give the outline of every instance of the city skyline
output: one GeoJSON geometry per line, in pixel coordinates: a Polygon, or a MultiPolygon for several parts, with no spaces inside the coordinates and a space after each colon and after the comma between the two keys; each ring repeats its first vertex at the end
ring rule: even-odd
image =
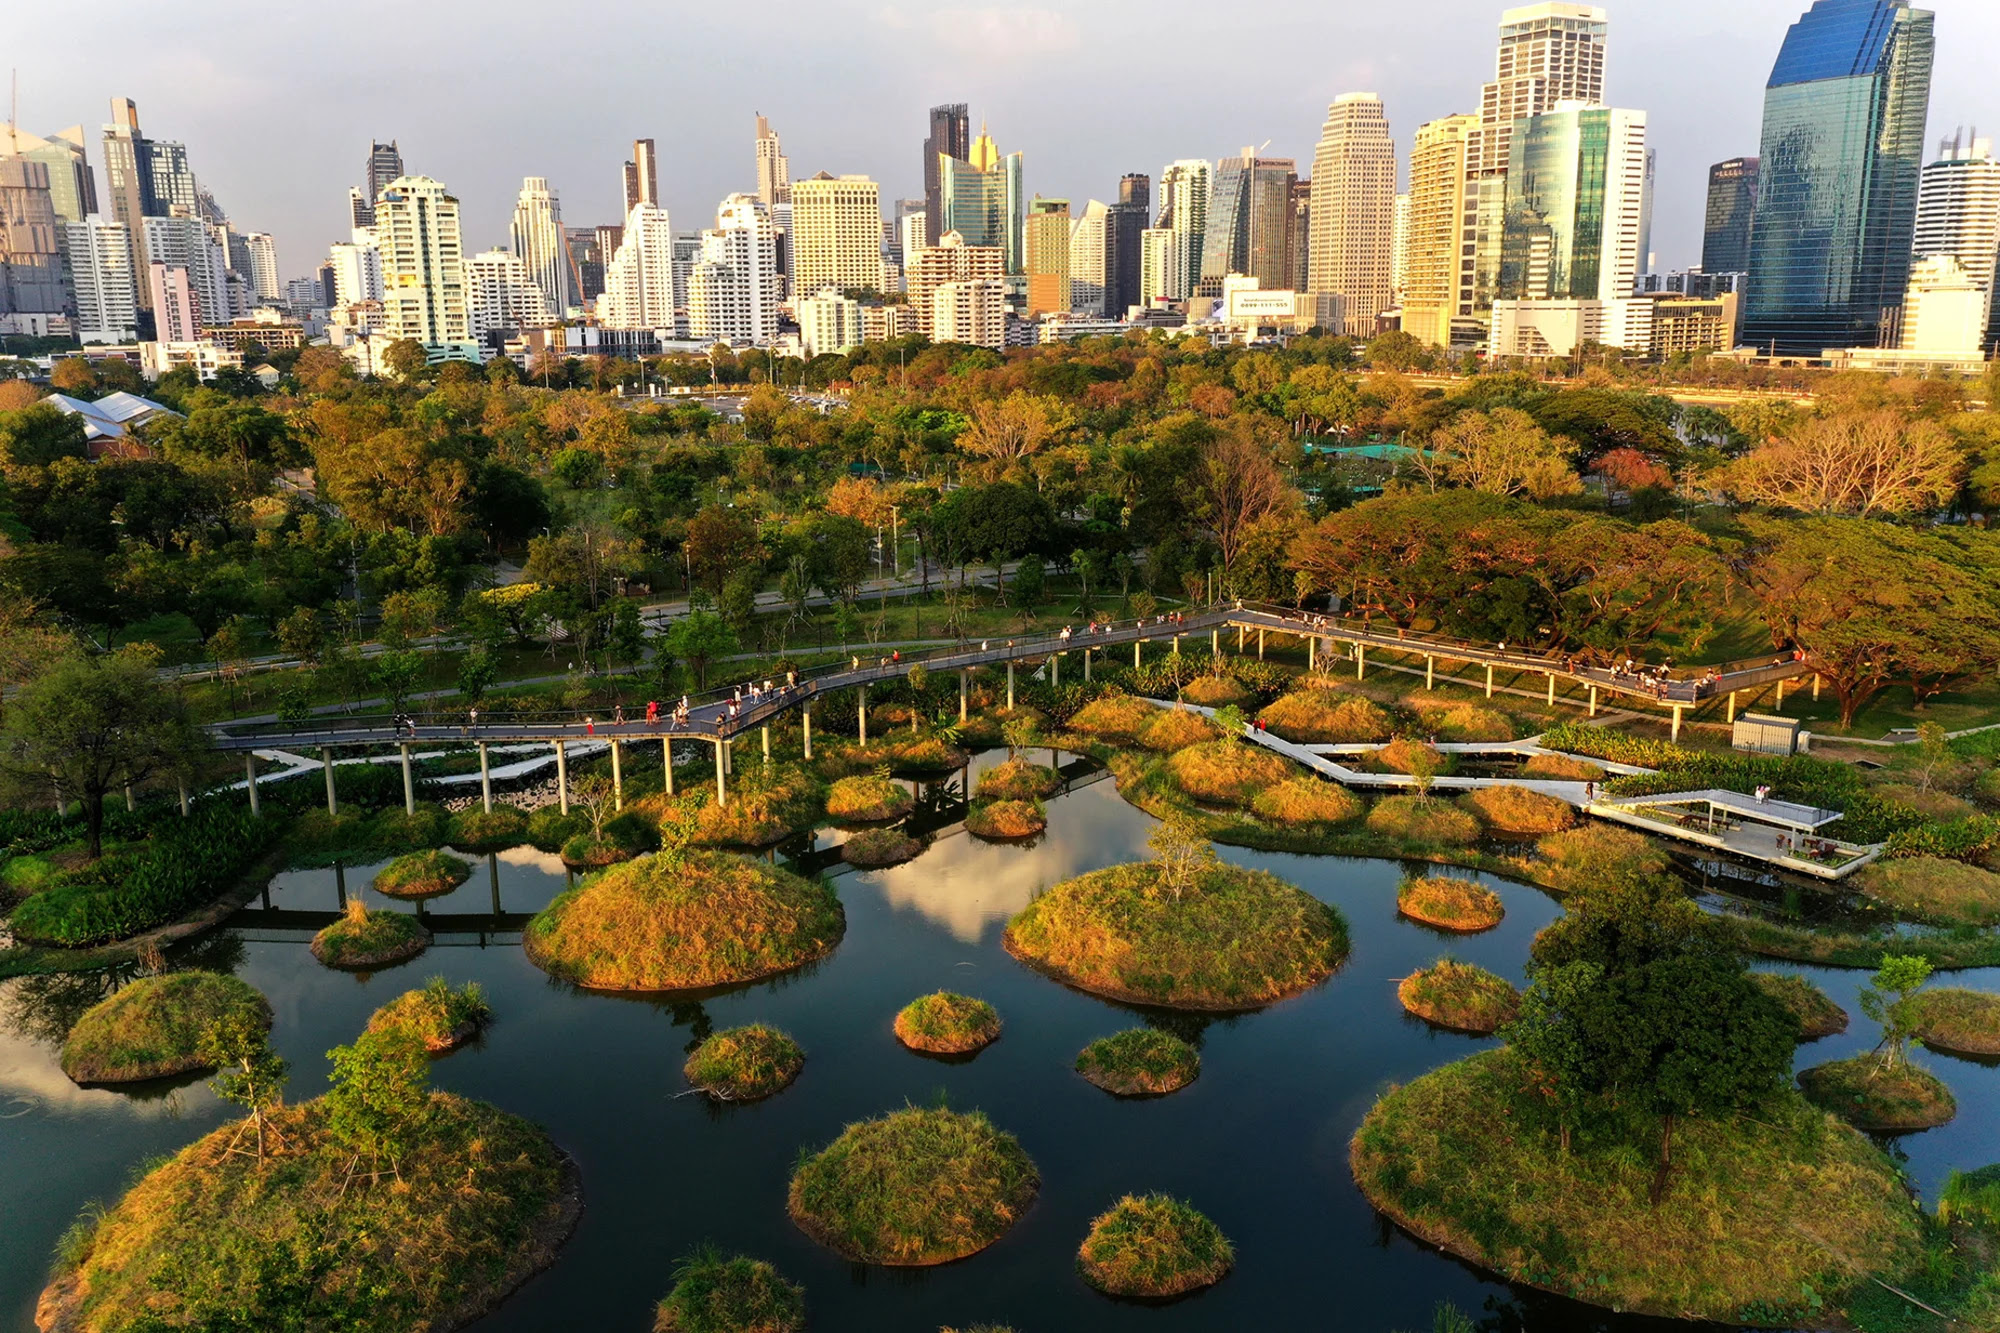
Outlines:
{"type": "MultiPolygon", "coordinates": [[[[774,67],[753,87],[689,64],[670,104],[635,55],[704,25],[699,15],[637,18],[634,41],[557,57],[557,75],[591,80],[596,131],[502,109],[492,129],[469,122],[462,105],[494,105],[488,85],[514,56],[440,66],[420,80],[408,51],[454,49],[407,42],[396,51],[323,51],[324,68],[364,69],[362,87],[382,94],[324,101],[339,114],[301,112],[315,80],[271,58],[293,20],[222,27],[137,15],[120,42],[102,46],[89,78],[51,87],[32,72],[22,81],[22,130],[41,135],[81,122],[101,175],[100,127],[115,96],[138,102],[150,135],[187,143],[190,167],[241,227],[274,233],[283,277],[309,272],[328,243],[345,239],[345,200],[372,140],[399,142],[408,171],[445,181],[463,205],[467,253],[504,243],[524,176],[547,177],[573,227],[621,217],[621,167],[634,137],[658,140],[661,204],[700,217],[727,193],[755,190],[755,118],[759,110],[784,130],[794,174],[866,174],[880,183],[884,199],[922,196],[916,153],[932,104],[963,100],[1010,150],[1024,151],[1029,194],[1113,201],[1119,177],[1195,156],[1215,161],[1269,138],[1265,155],[1309,162],[1329,101],[1346,92],[1376,92],[1384,99],[1407,190],[1409,150],[1419,124],[1475,107],[1480,85],[1492,77],[1493,36],[1501,8],[1487,0],[1431,0],[1422,30],[1355,5],[1317,11],[1285,2],[1266,6],[1266,30],[1291,42],[1339,43],[1315,80],[1237,80],[1227,100],[1164,96],[1144,116],[1131,114],[1129,83],[1049,97],[1042,79],[1062,77],[1097,39],[1129,29],[1139,67],[1163,26],[1125,3],[1005,11],[961,5],[922,19],[899,10],[839,4],[798,11],[784,24],[803,48],[852,60],[861,78],[839,86],[774,67]],[[214,78],[167,77],[177,51],[214,78]],[[1072,133],[1078,121],[1104,127],[1092,136],[1072,133]]],[[[1764,83],[1800,0],[1697,1],[1668,13],[1636,4],[1611,6],[1606,100],[1649,111],[1660,168],[1652,247],[1661,270],[1699,263],[1708,167],[1756,151],[1764,83]]],[[[1938,51],[1926,159],[1955,126],[1987,120],[1977,51],[2000,36],[2000,13],[1946,0],[1938,10],[1938,51]]],[[[23,70],[58,69],[59,33],[23,33],[23,70]]],[[[418,20],[446,30],[470,12],[451,5],[418,20]]],[[[1222,22],[1195,12],[1176,32],[1197,36],[1222,22]]],[[[499,5],[501,20],[529,11],[499,5]]]]}

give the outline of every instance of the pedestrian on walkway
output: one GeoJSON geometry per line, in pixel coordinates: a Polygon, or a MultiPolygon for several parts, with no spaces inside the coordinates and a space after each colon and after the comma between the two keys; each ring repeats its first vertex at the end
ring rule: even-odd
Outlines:
{"type": "Polygon", "coordinates": [[[468,715],[467,735],[476,733],[478,726],[478,710],[476,706],[470,709],[468,715]]]}
{"type": "Polygon", "coordinates": [[[649,700],[647,705],[646,720],[649,726],[653,726],[657,724],[659,713],[659,706],[657,700],[649,700]]]}
{"type": "Polygon", "coordinates": [[[622,701],[615,705],[613,723],[614,727],[623,727],[625,720],[622,705],[622,701]]]}
{"type": "Polygon", "coordinates": [[[585,719],[586,736],[594,736],[594,718],[587,715],[585,719]]]}

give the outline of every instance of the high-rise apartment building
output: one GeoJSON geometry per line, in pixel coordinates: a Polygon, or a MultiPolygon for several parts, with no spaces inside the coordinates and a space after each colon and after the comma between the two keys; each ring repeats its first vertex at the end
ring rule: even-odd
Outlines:
{"type": "Polygon", "coordinates": [[[1934,15],[1899,0],[1818,0],[1789,30],[1766,88],[1758,200],[1752,236],[1743,339],[1753,345],[1787,354],[1815,355],[1826,349],[1876,346],[1908,283],[1934,51],[1934,15]]]}
{"type": "Polygon", "coordinates": [[[866,341],[861,302],[830,287],[798,301],[795,307],[800,327],[800,340],[808,357],[846,352],[866,341]]]}
{"type": "MultiPolygon", "coordinates": [[[[203,318],[216,325],[230,322],[234,313],[228,289],[226,248],[206,224],[192,217],[149,217],[142,219],[143,248],[150,264],[158,263],[186,269],[203,318]]],[[[151,309],[150,291],[144,308],[151,309]]]]}
{"type": "MultiPolygon", "coordinates": [[[[967,159],[970,153],[969,108],[965,103],[934,106],[929,110],[929,132],[923,143],[923,177],[925,184],[925,246],[936,245],[944,232],[943,163],[945,159],[967,159]]],[[[906,252],[905,269],[910,265],[906,252]]]]}
{"type": "Polygon", "coordinates": [[[48,317],[64,315],[71,303],[63,271],[60,225],[51,196],[51,171],[48,163],[18,155],[0,157],[0,326],[15,332],[48,331],[48,317]]]}
{"type": "Polygon", "coordinates": [[[544,309],[557,319],[580,301],[575,292],[565,233],[562,225],[559,197],[543,177],[526,177],[518,196],[510,231],[511,246],[542,295],[544,309]]]}
{"type": "Polygon", "coordinates": [[[760,113],[756,117],[756,132],[755,149],[758,199],[769,209],[791,201],[788,159],[783,155],[779,137],[770,127],[767,118],[760,113]]]}
{"type": "Polygon", "coordinates": [[[1407,193],[1400,193],[1395,198],[1391,251],[1391,277],[1392,299],[1400,307],[1408,271],[1411,196],[1407,193]]]}
{"type": "Polygon", "coordinates": [[[193,343],[200,340],[205,318],[187,267],[176,264],[171,265],[156,259],[150,263],[151,304],[154,313],[156,341],[172,343],[193,343]]]}
{"type": "Polygon", "coordinates": [[[1142,239],[1149,222],[1149,204],[1122,202],[1107,206],[1104,222],[1105,249],[1104,266],[1104,313],[1107,318],[1123,319],[1131,307],[1142,301],[1142,239]]]}
{"type": "Polygon", "coordinates": [[[822,171],[811,178],[790,184],[791,222],[789,241],[791,291],[795,299],[826,289],[882,291],[884,287],[883,228],[879,185],[864,175],[835,176],[822,171]]]}
{"type": "Polygon", "coordinates": [[[640,201],[629,212],[618,241],[604,269],[603,290],[595,307],[600,325],[612,329],[677,329],[680,292],[675,279],[674,237],[668,212],[653,204],[640,201]]]}
{"type": "Polygon", "coordinates": [[[276,256],[274,236],[263,232],[251,232],[242,237],[247,259],[247,273],[254,296],[261,303],[277,303],[282,301],[285,294],[276,256]]]}
{"type": "MultiPolygon", "coordinates": [[[[104,126],[102,146],[106,164],[106,183],[111,209],[110,220],[125,228],[135,249],[129,278],[142,270],[146,260],[141,219],[162,212],[156,202],[152,180],[153,154],[140,126],[136,105],[130,98],[116,98],[111,100],[112,121],[104,126]]],[[[138,294],[143,308],[150,305],[150,291],[138,294]]]]}
{"type": "Polygon", "coordinates": [[[1381,99],[1374,93],[1345,93],[1330,105],[1315,155],[1311,181],[1307,291],[1341,295],[1346,316],[1346,334],[1372,336],[1377,316],[1393,305],[1394,220],[1398,168],[1396,150],[1381,99]]]}
{"type": "Polygon", "coordinates": [[[226,218],[211,196],[200,185],[190,167],[185,144],[176,141],[148,140],[151,162],[150,174],[155,207],[160,214],[185,216],[211,223],[222,223],[226,218]]]}
{"type": "Polygon", "coordinates": [[[127,226],[95,213],[79,223],[67,223],[62,226],[63,253],[75,296],[77,337],[85,344],[117,344],[130,342],[135,336],[138,307],[133,243],[127,226]]]}
{"type": "Polygon", "coordinates": [[[332,288],[328,295],[328,303],[333,306],[343,306],[366,301],[381,302],[385,296],[380,252],[375,245],[350,242],[329,246],[328,265],[332,279],[332,288]]]}
{"type": "Polygon", "coordinates": [[[957,231],[969,246],[994,246],[1003,250],[1009,275],[1024,272],[1023,220],[1025,200],[1023,193],[1023,156],[1019,151],[1003,157],[983,125],[966,158],[941,157],[939,167],[943,231],[957,231]]]}
{"type": "Polygon", "coordinates": [[[707,341],[769,346],[777,337],[781,282],[778,265],[778,232],[765,205],[754,196],[738,193],[726,197],[717,211],[716,227],[702,231],[701,259],[690,275],[688,302],[691,336],[707,341]]]}
{"type": "Polygon", "coordinates": [[[425,176],[402,176],[388,183],[377,198],[375,230],[380,248],[384,289],[384,334],[392,341],[408,339],[422,344],[432,363],[447,359],[480,360],[472,334],[461,237],[459,201],[440,182],[425,176]]]}
{"type": "Polygon", "coordinates": [[[1005,256],[998,246],[970,246],[957,232],[947,232],[936,245],[920,251],[906,272],[910,303],[916,312],[919,332],[934,338],[932,303],[933,294],[946,284],[1004,280],[1005,274],[1005,256]]]}
{"type": "Polygon", "coordinates": [[[1070,235],[1072,218],[1068,199],[1047,199],[1037,196],[1030,202],[1026,224],[1027,313],[1031,316],[1046,313],[1067,313],[1071,307],[1070,235]]]}
{"type": "Polygon", "coordinates": [[[364,169],[363,190],[372,215],[374,202],[390,183],[404,176],[404,164],[396,141],[381,142],[372,140],[364,169]]]}
{"type": "Polygon", "coordinates": [[[1476,151],[1481,121],[1477,115],[1461,114],[1429,122],[1418,128],[1411,157],[1409,203],[1403,295],[1402,329],[1427,344],[1444,348],[1454,343],[1454,327],[1475,330],[1476,221],[1470,210],[1477,184],[1469,169],[1476,151]]]}
{"type": "Polygon", "coordinates": [[[1092,199],[1072,225],[1070,244],[1071,309],[1074,313],[1103,317],[1107,312],[1107,267],[1109,205],[1092,199]]]}
{"type": "Polygon", "coordinates": [[[1143,173],[1129,173],[1121,178],[1118,203],[1128,205],[1135,205],[1149,216],[1152,203],[1151,178],[1143,173]]]}
{"type": "Polygon", "coordinates": [[[483,345],[490,344],[495,334],[545,326],[551,316],[538,277],[520,254],[504,249],[493,249],[474,254],[466,263],[469,321],[473,340],[483,345]]]}
{"type": "Polygon", "coordinates": [[[624,213],[628,216],[632,208],[642,201],[657,206],[660,201],[659,196],[655,142],[652,138],[634,140],[632,157],[623,164],[624,213]]]}
{"type": "Polygon", "coordinates": [[[1289,290],[1295,274],[1293,186],[1298,178],[1294,159],[1260,157],[1254,148],[1246,148],[1240,156],[1222,159],[1216,171],[1209,204],[1197,295],[1221,296],[1223,279],[1234,273],[1257,278],[1262,290],[1289,290]]]}
{"type": "Polygon", "coordinates": [[[1750,244],[1757,199],[1760,159],[1739,157],[1711,166],[1709,173],[1701,268],[1708,273],[1748,272],[1750,244]]]}
{"type": "Polygon", "coordinates": [[[609,254],[597,245],[597,229],[590,227],[565,227],[565,240],[572,272],[575,276],[579,303],[593,303],[604,291],[605,265],[609,254]]]}
{"type": "Polygon", "coordinates": [[[4,154],[44,164],[48,168],[50,201],[58,222],[76,222],[99,210],[95,174],[87,160],[84,131],[80,125],[45,138],[12,130],[4,154]]]}
{"type": "Polygon", "coordinates": [[[1923,169],[1914,228],[1913,255],[1919,261],[1938,256],[1952,256],[1968,276],[1988,293],[1989,315],[1980,343],[1990,347],[2000,336],[2000,160],[1995,160],[1990,140],[1968,137],[1962,132],[1940,144],[1938,159],[1923,169]]]}
{"type": "Polygon", "coordinates": [[[1213,172],[1210,162],[1200,159],[1183,159],[1169,164],[1161,171],[1159,207],[1154,227],[1170,229],[1179,234],[1185,252],[1182,262],[1185,289],[1182,298],[1193,294],[1193,283],[1200,277],[1213,172]]]}
{"type": "Polygon", "coordinates": [[[1150,310],[1159,301],[1176,302],[1187,299],[1189,292],[1185,238],[1173,228],[1149,228],[1142,233],[1140,244],[1141,265],[1140,288],[1140,304],[1150,310]]]}
{"type": "Polygon", "coordinates": [[[1613,301],[1634,297],[1640,272],[1646,176],[1647,113],[1598,107],[1560,110],[1532,117],[1517,125],[1512,140],[1498,299],[1512,301],[1613,301]]]}
{"type": "Polygon", "coordinates": [[[955,343],[1001,350],[1005,344],[1006,310],[1006,282],[1000,278],[946,282],[934,289],[931,298],[931,340],[940,343],[955,343]]]}

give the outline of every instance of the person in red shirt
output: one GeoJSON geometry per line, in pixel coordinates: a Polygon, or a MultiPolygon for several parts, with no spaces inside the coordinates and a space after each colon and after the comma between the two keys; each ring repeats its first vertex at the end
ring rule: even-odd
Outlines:
{"type": "Polygon", "coordinates": [[[657,724],[659,713],[659,706],[657,701],[649,700],[646,710],[646,720],[649,725],[657,724]]]}

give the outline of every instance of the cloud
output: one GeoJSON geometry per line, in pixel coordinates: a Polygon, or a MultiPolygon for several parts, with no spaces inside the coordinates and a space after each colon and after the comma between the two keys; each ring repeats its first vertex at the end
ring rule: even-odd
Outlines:
{"type": "Polygon", "coordinates": [[[1082,46],[1082,32],[1075,20],[1050,8],[990,6],[969,6],[941,9],[915,16],[893,4],[877,10],[877,23],[891,31],[921,33],[942,53],[999,62],[1015,62],[1074,52],[1082,46]]]}

